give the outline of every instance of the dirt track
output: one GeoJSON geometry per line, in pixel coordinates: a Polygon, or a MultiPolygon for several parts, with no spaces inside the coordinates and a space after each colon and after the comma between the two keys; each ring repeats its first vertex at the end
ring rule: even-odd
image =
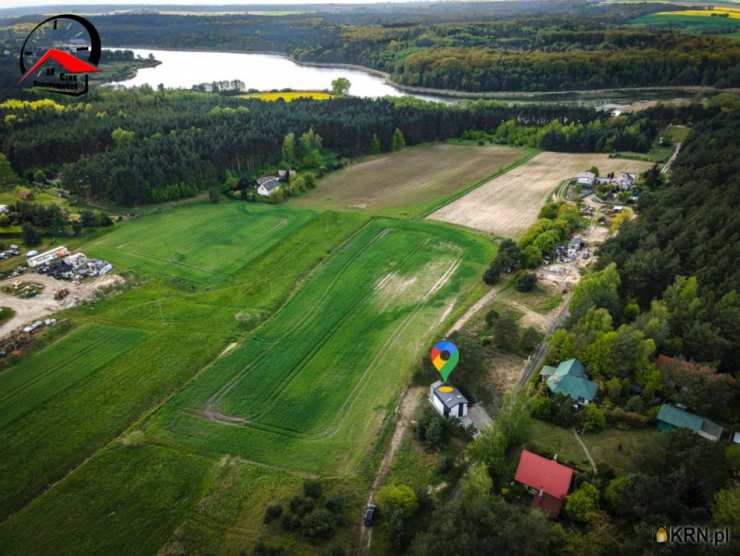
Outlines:
{"type": "Polygon", "coordinates": [[[459,199],[433,213],[429,218],[461,225],[505,237],[516,237],[537,219],[540,208],[548,197],[563,180],[573,177],[595,165],[599,168],[601,174],[624,171],[642,172],[651,167],[652,163],[634,160],[613,159],[604,154],[578,154],[543,152],[524,164],[476,189],[459,199]]]}

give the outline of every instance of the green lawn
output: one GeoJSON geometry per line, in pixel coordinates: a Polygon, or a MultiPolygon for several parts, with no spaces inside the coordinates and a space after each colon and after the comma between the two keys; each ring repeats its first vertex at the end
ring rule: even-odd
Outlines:
{"type": "MultiPolygon", "coordinates": [[[[643,448],[653,442],[661,433],[654,428],[650,427],[644,429],[624,431],[616,429],[611,429],[598,433],[587,433],[582,435],[582,439],[592,456],[598,469],[599,465],[607,465],[619,472],[625,472],[635,469],[636,462],[643,448]]],[[[584,471],[590,469],[590,465],[584,452],[576,440],[571,430],[538,420],[534,420],[529,443],[536,449],[544,451],[550,454],[557,454],[560,461],[576,465],[584,471]]]]}

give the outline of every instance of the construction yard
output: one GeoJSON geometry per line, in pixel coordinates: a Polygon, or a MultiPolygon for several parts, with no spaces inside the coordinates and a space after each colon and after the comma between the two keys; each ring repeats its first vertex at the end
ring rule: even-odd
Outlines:
{"type": "Polygon", "coordinates": [[[602,174],[613,172],[643,172],[651,167],[652,163],[642,161],[610,158],[605,154],[578,154],[542,152],[527,162],[492,180],[431,214],[429,218],[472,228],[498,236],[515,238],[537,219],[540,208],[560,183],[593,166],[597,166],[602,174]]]}
{"type": "Polygon", "coordinates": [[[482,146],[451,144],[431,144],[405,149],[399,152],[374,156],[336,172],[330,173],[318,183],[319,187],[290,202],[296,206],[316,206],[326,208],[362,209],[390,211],[399,215],[417,214],[442,199],[491,174],[513,163],[525,155],[527,151],[504,146],[482,146]]]}

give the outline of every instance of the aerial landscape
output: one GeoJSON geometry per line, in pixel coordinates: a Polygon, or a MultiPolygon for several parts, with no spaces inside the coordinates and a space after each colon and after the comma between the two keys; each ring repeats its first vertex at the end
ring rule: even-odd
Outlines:
{"type": "Polygon", "coordinates": [[[342,1],[153,0],[41,0],[0,5],[0,555],[379,555],[476,554],[577,555],[739,554],[740,543],[740,3],[660,0],[342,1]]]}

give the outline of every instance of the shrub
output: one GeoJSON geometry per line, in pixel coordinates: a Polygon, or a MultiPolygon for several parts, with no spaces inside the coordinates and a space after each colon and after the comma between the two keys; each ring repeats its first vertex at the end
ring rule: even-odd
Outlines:
{"type": "Polygon", "coordinates": [[[630,412],[640,413],[645,410],[645,403],[639,395],[631,396],[625,405],[625,409],[630,412]]]}
{"type": "Polygon", "coordinates": [[[386,485],[379,490],[377,498],[383,512],[389,512],[394,509],[400,510],[405,517],[409,517],[417,511],[418,507],[418,502],[414,490],[407,485],[401,484],[386,485]]]}
{"type": "Polygon", "coordinates": [[[431,408],[427,406],[418,420],[416,426],[417,437],[429,448],[440,448],[446,443],[449,432],[449,424],[447,420],[431,408]]]}
{"type": "Polygon", "coordinates": [[[335,518],[332,513],[325,509],[319,509],[305,516],[301,522],[302,531],[304,536],[308,538],[328,538],[334,532],[335,526],[335,518]]]}
{"type": "Polygon", "coordinates": [[[299,496],[295,496],[290,499],[290,506],[291,512],[300,517],[310,512],[314,509],[315,504],[313,499],[299,496]]]}
{"type": "Polygon", "coordinates": [[[529,292],[535,289],[537,282],[537,277],[534,273],[522,272],[516,276],[514,285],[516,290],[520,292],[529,292]]]}
{"type": "Polygon", "coordinates": [[[264,523],[269,523],[273,521],[281,516],[283,511],[282,505],[278,504],[270,505],[266,508],[264,519],[263,518],[264,523]]]}
{"type": "Polygon", "coordinates": [[[597,432],[606,428],[606,419],[604,414],[600,408],[594,403],[589,403],[581,413],[580,417],[583,429],[587,432],[597,432]]]}
{"type": "Polygon", "coordinates": [[[552,403],[549,397],[538,395],[534,395],[531,400],[531,408],[532,416],[538,419],[547,421],[551,420],[552,403]]]}
{"type": "Polygon", "coordinates": [[[536,348],[540,341],[540,335],[537,330],[532,327],[527,327],[522,333],[519,342],[519,351],[526,353],[532,352],[536,348]]]}
{"type": "Polygon", "coordinates": [[[321,483],[317,480],[310,479],[306,479],[303,483],[303,488],[305,496],[310,498],[317,499],[321,496],[322,491],[322,487],[321,483]]]}
{"type": "Polygon", "coordinates": [[[286,553],[285,549],[281,546],[273,545],[268,544],[262,541],[258,541],[254,549],[253,554],[256,556],[280,556],[286,553]]]}
{"type": "Polygon", "coordinates": [[[335,495],[328,498],[325,503],[325,507],[334,514],[341,515],[344,509],[345,503],[344,497],[337,495],[335,495]]]}
{"type": "Polygon", "coordinates": [[[588,520],[588,515],[596,511],[598,507],[599,491],[595,486],[585,481],[576,491],[567,496],[565,506],[566,514],[575,521],[584,522],[588,520]]]}

